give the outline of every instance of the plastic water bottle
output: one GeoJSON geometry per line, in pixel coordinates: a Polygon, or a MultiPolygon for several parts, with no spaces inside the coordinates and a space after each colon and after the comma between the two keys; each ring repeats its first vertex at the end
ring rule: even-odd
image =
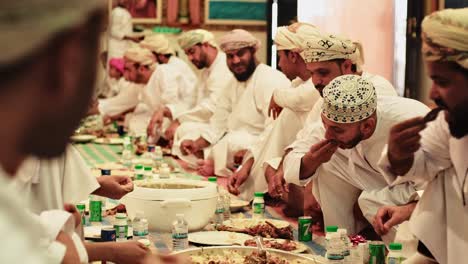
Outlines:
{"type": "Polygon", "coordinates": [[[253,211],[253,218],[264,218],[265,205],[264,198],[264,193],[262,192],[255,192],[254,195],[254,199],[252,203],[253,211]]]}
{"type": "Polygon", "coordinates": [[[174,221],[172,228],[172,233],[173,251],[177,251],[184,250],[188,248],[188,224],[184,218],[184,214],[177,214],[176,217],[176,221],[174,221]]]}
{"type": "Polygon", "coordinates": [[[343,264],[344,262],[343,249],[343,242],[340,235],[336,232],[334,232],[326,235],[330,238],[329,239],[327,245],[326,251],[326,256],[328,263],[339,264],[343,264]]]}
{"type": "Polygon", "coordinates": [[[341,228],[337,231],[343,243],[343,252],[342,252],[344,259],[343,263],[346,264],[352,264],[352,260],[350,254],[350,249],[351,243],[347,233],[347,230],[343,228],[341,228]]]}
{"type": "Polygon", "coordinates": [[[132,143],[130,137],[128,137],[128,136],[124,138],[124,141],[122,153],[122,161],[123,165],[127,167],[127,168],[131,168],[132,164],[133,154],[133,148],[132,143]]]}
{"type": "Polygon", "coordinates": [[[153,164],[156,169],[159,169],[161,165],[163,162],[163,154],[162,150],[160,146],[156,146],[155,151],[154,149],[153,160],[153,164]]]}
{"type": "Polygon", "coordinates": [[[115,217],[115,220],[114,227],[116,231],[116,241],[118,242],[122,242],[127,241],[128,231],[128,221],[127,217],[125,213],[117,213],[115,217]]]}
{"type": "Polygon", "coordinates": [[[389,252],[387,256],[386,263],[387,264],[401,264],[405,259],[405,258],[402,254],[402,248],[403,248],[401,243],[390,243],[389,248],[389,252]]]}
{"type": "Polygon", "coordinates": [[[217,192],[217,196],[216,209],[214,218],[214,222],[216,225],[221,224],[223,223],[224,219],[224,209],[225,211],[224,200],[222,195],[220,192],[219,187],[217,184],[217,178],[215,177],[209,177],[208,180],[213,183],[216,184],[217,192]]]}
{"type": "Polygon", "coordinates": [[[230,193],[223,189],[222,192],[224,207],[224,211],[223,215],[224,219],[222,220],[229,220],[231,216],[230,203],[230,193]]]}
{"type": "Polygon", "coordinates": [[[136,211],[135,217],[134,218],[132,222],[133,232],[133,236],[134,240],[136,240],[144,238],[144,236],[146,236],[144,228],[142,224],[142,222],[145,218],[144,217],[144,212],[142,211],[136,211]]]}

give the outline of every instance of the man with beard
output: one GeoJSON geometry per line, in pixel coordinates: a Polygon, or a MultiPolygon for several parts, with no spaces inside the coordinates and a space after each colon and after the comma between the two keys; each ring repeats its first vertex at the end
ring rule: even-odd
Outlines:
{"type": "Polygon", "coordinates": [[[138,104],[139,100],[139,96],[150,77],[152,72],[154,71],[155,63],[154,57],[150,51],[137,47],[133,47],[124,52],[124,77],[118,82],[122,85],[118,95],[111,98],[99,100],[98,108],[106,123],[110,120],[113,120],[122,118],[128,113],[133,111],[138,104]]]}
{"type": "MultiPolygon", "coordinates": [[[[364,78],[357,75],[343,75],[335,79],[323,89],[323,103],[321,109],[321,122],[315,123],[303,140],[295,142],[294,147],[286,156],[284,160],[284,168],[285,178],[288,183],[303,184],[311,179],[313,183],[312,193],[321,206],[325,225],[335,225],[345,228],[352,234],[359,232],[368,224],[357,221],[352,213],[361,191],[380,189],[388,186],[383,176],[377,169],[377,162],[387,141],[390,127],[406,118],[428,113],[428,108],[418,101],[392,96],[377,96],[373,84],[364,78]],[[412,109],[411,113],[406,109],[412,109]]],[[[397,204],[406,204],[413,198],[416,191],[412,184],[403,183],[393,187],[392,191],[400,194],[397,204]]]]}
{"type": "Polygon", "coordinates": [[[227,84],[226,79],[232,75],[227,66],[225,53],[219,50],[212,33],[202,29],[196,29],[184,33],[178,40],[180,47],[182,48],[193,65],[202,71],[196,87],[196,106],[186,111],[182,111],[174,106],[167,105],[159,115],[154,116],[148,127],[147,132],[149,136],[154,134],[154,126],[161,127],[164,116],[173,120],[165,131],[161,131],[167,140],[174,142],[172,150],[175,155],[180,155],[180,141],[184,139],[196,139],[200,136],[199,131],[208,125],[210,119],[215,109],[217,100],[221,91],[227,84]]]}
{"type": "MultiPolygon", "coordinates": [[[[303,127],[306,117],[320,96],[317,90],[315,89],[311,79],[310,73],[306,68],[306,64],[304,60],[301,56],[301,44],[308,35],[314,35],[318,30],[315,26],[304,23],[295,23],[289,26],[279,27],[274,41],[278,50],[279,62],[278,64],[282,71],[292,82],[292,89],[278,89],[277,91],[286,93],[290,90],[299,90],[302,92],[293,100],[292,107],[301,108],[295,111],[288,107],[282,111],[277,118],[272,124],[271,129],[266,129],[255,145],[244,155],[243,160],[242,167],[231,176],[229,180],[228,189],[230,192],[245,200],[252,200],[255,192],[265,192],[267,189],[267,183],[265,180],[265,167],[269,165],[273,166],[277,168],[278,162],[281,158],[286,147],[293,142],[298,131],[303,127]]],[[[302,205],[297,200],[304,200],[299,198],[294,200],[291,206],[297,207],[302,212],[302,205]]],[[[285,102],[289,99],[282,98],[285,102]]]]}
{"type": "Polygon", "coordinates": [[[222,37],[220,47],[226,54],[228,67],[233,75],[219,97],[215,111],[211,119],[209,128],[202,131],[201,136],[194,140],[183,140],[179,149],[183,155],[195,155],[199,158],[207,158],[199,168],[199,172],[203,175],[212,175],[231,176],[234,163],[234,153],[245,150],[250,146],[254,144],[269,122],[268,115],[268,106],[273,90],[290,87],[290,82],[282,73],[262,64],[258,63],[255,54],[260,44],[258,40],[247,31],[239,29],[235,29],[222,37]],[[210,156],[203,154],[203,150],[207,150],[212,145],[210,156]]]}
{"type": "MultiPolygon", "coordinates": [[[[412,263],[458,263],[468,256],[466,252],[468,237],[466,225],[468,221],[467,204],[468,185],[466,181],[468,174],[467,152],[468,148],[468,54],[468,8],[462,9],[449,9],[436,12],[426,17],[422,23],[423,55],[425,59],[430,77],[434,81],[430,94],[431,99],[435,101],[440,110],[434,122],[430,122],[433,118],[416,117],[395,125],[390,132],[387,151],[383,155],[379,165],[390,182],[401,179],[410,180],[422,180],[429,183],[409,222],[411,231],[420,241],[418,247],[419,254],[411,258],[412,263]]],[[[377,215],[379,226],[389,227],[385,223],[404,208],[385,208],[377,215]]]]}

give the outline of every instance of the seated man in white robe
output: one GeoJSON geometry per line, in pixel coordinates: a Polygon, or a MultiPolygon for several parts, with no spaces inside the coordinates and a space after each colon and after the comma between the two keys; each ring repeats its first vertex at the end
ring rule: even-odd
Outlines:
{"type": "MultiPolygon", "coordinates": [[[[163,110],[167,107],[175,115],[192,107],[196,98],[196,86],[197,79],[191,68],[183,61],[175,56],[175,51],[171,46],[168,39],[161,34],[154,34],[146,37],[140,44],[141,47],[152,52],[158,64],[147,83],[143,93],[141,95],[140,102],[136,109],[132,118],[129,122],[130,130],[139,135],[147,134],[147,127],[153,115],[163,110]]],[[[170,120],[166,119],[164,129],[169,125],[170,120]]],[[[161,136],[160,134],[155,136],[161,136]]]]}
{"type": "MultiPolygon", "coordinates": [[[[279,59],[279,66],[281,70],[292,82],[292,88],[302,90],[299,96],[303,101],[307,100],[308,107],[303,107],[302,111],[295,111],[288,108],[283,109],[276,120],[272,124],[271,129],[266,129],[253,148],[244,155],[242,167],[231,176],[229,180],[228,189],[230,192],[245,200],[252,200],[255,192],[266,192],[268,187],[265,178],[265,168],[268,163],[276,168],[284,152],[284,148],[293,142],[297,133],[303,126],[306,118],[315,103],[320,97],[320,95],[313,85],[310,73],[306,68],[306,64],[300,53],[301,42],[303,42],[307,35],[313,35],[318,30],[314,25],[300,23],[296,23],[286,27],[279,27],[274,41],[277,47],[279,59]]],[[[293,89],[278,89],[278,91],[289,90],[293,89]]]]}
{"type": "MultiPolygon", "coordinates": [[[[302,52],[301,53],[306,62],[307,68],[311,73],[313,82],[315,87],[321,94],[324,87],[337,77],[346,74],[353,74],[361,76],[373,84],[376,90],[377,96],[396,96],[397,94],[391,83],[384,78],[380,76],[372,74],[362,69],[364,63],[362,47],[359,43],[355,42],[343,37],[317,31],[312,35],[308,35],[307,40],[300,43],[302,52]]],[[[302,189],[298,189],[296,185],[292,184],[285,184],[283,169],[283,164],[284,156],[277,168],[266,164],[265,173],[265,177],[268,184],[268,191],[269,195],[275,198],[280,198],[287,202],[286,213],[296,214],[302,210],[297,200],[302,200],[302,189]],[[290,192],[288,187],[294,188],[290,192]]],[[[311,97],[310,93],[297,89],[275,90],[270,107],[273,112],[279,112],[284,106],[299,111],[305,109],[306,101],[302,100],[311,97]]],[[[296,134],[296,141],[300,141],[306,139],[307,135],[317,122],[321,122],[320,115],[323,100],[321,97],[316,103],[308,115],[303,128],[296,134]]],[[[311,182],[306,188],[304,195],[305,200],[304,205],[311,207],[306,211],[313,212],[314,217],[321,218],[320,206],[312,195],[311,188],[311,182]]],[[[284,154],[292,149],[295,143],[285,148],[284,154]]]]}
{"type": "Polygon", "coordinates": [[[111,98],[99,100],[98,109],[103,118],[106,123],[112,120],[123,119],[127,113],[132,112],[138,104],[140,96],[143,90],[144,86],[148,80],[142,77],[141,73],[152,72],[154,69],[154,65],[155,61],[153,56],[150,51],[136,47],[134,47],[127,50],[124,55],[124,78],[121,78],[118,83],[120,91],[118,95],[111,98]]]}
{"type": "MultiPolygon", "coordinates": [[[[321,206],[325,225],[337,225],[347,229],[350,234],[358,233],[369,223],[357,221],[354,215],[353,210],[361,191],[381,189],[388,185],[383,176],[377,169],[377,163],[388,139],[388,133],[393,125],[405,119],[427,113],[429,109],[423,104],[414,100],[392,96],[383,96],[377,97],[373,84],[364,78],[357,75],[343,75],[335,79],[324,88],[321,116],[322,122],[316,122],[303,140],[294,142],[294,148],[286,156],[284,160],[284,176],[287,183],[304,184],[309,180],[313,181],[313,194],[321,206]],[[407,109],[413,110],[408,113],[407,109]]],[[[392,191],[403,193],[398,202],[399,206],[410,202],[416,192],[415,187],[411,184],[400,184],[393,187],[392,191]]]]}
{"type": "Polygon", "coordinates": [[[248,32],[244,30],[236,29],[223,36],[220,42],[220,47],[226,54],[228,67],[235,77],[230,78],[229,83],[222,92],[215,111],[210,121],[210,127],[202,132],[202,136],[195,140],[184,140],[181,144],[180,149],[183,155],[195,155],[199,158],[207,159],[199,169],[199,173],[203,175],[212,175],[227,176],[231,175],[234,162],[234,154],[239,151],[247,149],[254,144],[270,121],[268,117],[268,106],[273,90],[290,87],[290,83],[284,74],[258,62],[255,55],[260,44],[258,40],[248,32]],[[209,155],[202,151],[210,149],[209,155]]]}
{"type": "MultiPolygon", "coordinates": [[[[64,154],[59,158],[51,160],[40,160],[32,156],[26,160],[18,172],[12,186],[16,191],[20,192],[28,207],[33,213],[39,214],[44,211],[58,209],[63,209],[65,203],[73,207],[76,204],[87,199],[91,193],[98,195],[115,199],[119,199],[129,192],[133,191],[133,184],[129,177],[123,176],[103,176],[96,178],[92,173],[78,152],[70,145],[64,154]]],[[[125,263],[142,261],[149,252],[146,247],[135,241],[119,243],[110,242],[96,243],[84,242],[89,261],[110,261],[116,263],[125,263]]]]}
{"type": "MultiPolygon", "coordinates": [[[[428,184],[410,219],[410,230],[419,239],[418,254],[409,259],[407,263],[458,263],[468,256],[467,250],[468,232],[465,225],[468,221],[467,204],[467,187],[468,163],[466,158],[468,146],[468,49],[468,8],[438,11],[426,17],[422,23],[423,54],[430,77],[433,81],[430,96],[440,109],[425,117],[418,117],[410,119],[394,126],[389,134],[388,146],[378,164],[389,182],[403,180],[423,180],[428,184]]],[[[378,220],[384,227],[388,217],[385,213],[378,220]]]]}
{"type": "Polygon", "coordinates": [[[196,86],[196,105],[191,109],[184,111],[167,106],[161,111],[156,112],[153,116],[147,130],[148,136],[154,136],[155,126],[157,126],[160,131],[164,117],[171,119],[171,123],[165,131],[161,131],[166,139],[174,143],[172,147],[172,153],[181,157],[179,148],[181,140],[188,139],[197,139],[200,135],[201,130],[209,125],[209,121],[215,110],[217,101],[221,92],[227,84],[226,79],[233,75],[227,67],[225,54],[218,47],[212,33],[202,29],[196,29],[184,33],[178,38],[179,45],[184,51],[188,58],[196,68],[201,70],[200,77],[196,86]]]}

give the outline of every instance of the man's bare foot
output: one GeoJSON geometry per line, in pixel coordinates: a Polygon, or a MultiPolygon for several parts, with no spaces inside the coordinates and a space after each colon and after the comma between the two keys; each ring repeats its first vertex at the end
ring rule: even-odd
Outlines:
{"type": "Polygon", "coordinates": [[[214,174],[214,161],[210,159],[206,160],[198,160],[197,163],[198,166],[197,171],[200,175],[205,176],[213,176],[214,174]]]}

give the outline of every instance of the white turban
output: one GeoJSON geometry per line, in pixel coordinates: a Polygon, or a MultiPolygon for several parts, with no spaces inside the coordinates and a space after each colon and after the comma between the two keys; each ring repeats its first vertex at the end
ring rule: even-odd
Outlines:
{"type": "Polygon", "coordinates": [[[343,75],[336,78],[324,88],[323,93],[324,102],[322,106],[322,114],[328,119],[337,123],[353,123],[361,121],[371,116],[377,110],[377,98],[375,88],[372,83],[367,81],[359,75],[343,75]]]}
{"type": "Polygon", "coordinates": [[[230,50],[234,50],[243,48],[248,47],[252,47],[256,50],[260,49],[261,42],[250,33],[248,31],[241,29],[234,29],[223,36],[220,40],[220,48],[225,52],[230,50]]]}
{"type": "Polygon", "coordinates": [[[432,13],[431,15],[425,17],[422,23],[422,32],[423,46],[422,51],[426,60],[431,61],[452,61],[457,63],[464,68],[468,70],[468,8],[464,8],[460,9],[447,9],[432,13]]]}
{"type": "Polygon", "coordinates": [[[168,39],[168,38],[161,34],[154,34],[152,35],[146,36],[144,40],[140,42],[140,46],[144,48],[159,54],[175,54],[175,52],[170,43],[168,39]]]}
{"type": "Polygon", "coordinates": [[[155,63],[155,58],[153,54],[152,54],[150,50],[146,49],[136,46],[129,48],[124,54],[124,58],[140,64],[146,66],[146,65],[153,66],[155,63]]]}
{"type": "Polygon", "coordinates": [[[294,23],[288,26],[278,27],[276,37],[275,35],[274,42],[277,46],[277,50],[290,50],[299,53],[303,53],[303,44],[308,36],[312,37],[320,33],[317,27],[311,24],[303,23],[294,23]]]}
{"type": "Polygon", "coordinates": [[[346,38],[334,35],[323,34],[316,30],[315,34],[308,36],[303,43],[301,56],[303,57],[306,62],[316,62],[333,60],[338,59],[349,59],[357,66],[357,70],[361,72],[361,67],[364,63],[364,60],[362,46],[359,42],[354,42],[346,38]]]}
{"type": "Polygon", "coordinates": [[[184,33],[179,37],[178,41],[179,45],[182,49],[186,49],[191,47],[197,44],[207,43],[213,47],[217,47],[217,45],[215,41],[214,36],[211,32],[201,29],[194,29],[196,30],[191,30],[184,33]]]}
{"type": "Polygon", "coordinates": [[[106,1],[94,0],[8,0],[4,1],[0,1],[0,48],[0,64],[9,64],[26,56],[45,43],[55,34],[62,31],[85,22],[91,12],[105,7],[106,1]]]}

